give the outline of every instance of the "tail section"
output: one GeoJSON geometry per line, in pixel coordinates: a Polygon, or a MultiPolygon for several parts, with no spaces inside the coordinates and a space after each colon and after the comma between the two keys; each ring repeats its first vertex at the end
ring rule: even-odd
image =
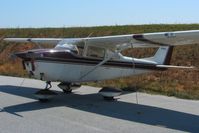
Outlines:
{"type": "Polygon", "coordinates": [[[165,65],[170,65],[171,57],[172,57],[173,49],[175,47],[171,46],[163,46],[159,47],[159,48],[153,57],[149,58],[149,59],[154,61],[158,63],[158,64],[165,65]]]}
{"type": "Polygon", "coordinates": [[[171,57],[172,57],[173,49],[175,47],[171,46],[167,46],[163,47],[160,47],[157,51],[153,58],[155,62],[156,61],[158,64],[169,65],[170,65],[171,57]]]}
{"type": "Polygon", "coordinates": [[[163,69],[163,70],[168,69],[195,69],[195,67],[191,66],[176,66],[170,65],[170,63],[173,51],[174,46],[164,46],[163,48],[163,46],[159,48],[154,56],[150,58],[145,59],[148,60],[149,60],[153,61],[157,63],[156,68],[163,69]]]}

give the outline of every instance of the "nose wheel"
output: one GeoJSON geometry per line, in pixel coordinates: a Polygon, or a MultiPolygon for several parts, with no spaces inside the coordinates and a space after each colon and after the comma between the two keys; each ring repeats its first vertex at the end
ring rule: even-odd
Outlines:
{"type": "Polygon", "coordinates": [[[61,83],[57,86],[65,93],[68,94],[72,93],[71,84],[72,83],[61,83]]]}
{"type": "Polygon", "coordinates": [[[46,102],[53,98],[53,97],[57,95],[58,94],[54,92],[49,89],[52,88],[51,82],[49,80],[48,82],[47,80],[45,89],[39,91],[35,93],[35,97],[38,98],[39,101],[42,102],[46,102]]]}

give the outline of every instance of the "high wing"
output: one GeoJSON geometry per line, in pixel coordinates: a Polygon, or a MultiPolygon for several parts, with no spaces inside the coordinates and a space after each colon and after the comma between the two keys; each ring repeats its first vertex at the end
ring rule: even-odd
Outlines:
{"type": "MultiPolygon", "coordinates": [[[[115,50],[116,49],[125,49],[133,46],[134,48],[149,47],[169,46],[185,45],[190,44],[198,44],[199,42],[199,30],[192,30],[188,31],[184,31],[166,32],[151,33],[139,34],[119,35],[113,36],[95,37],[85,38],[81,38],[75,39],[74,43],[77,44],[84,42],[88,45],[91,46],[103,47],[103,48],[115,50]]],[[[65,39],[61,41],[59,45],[65,44],[73,40],[74,39],[68,40],[69,39],[65,39]]]]}
{"type": "Polygon", "coordinates": [[[133,47],[144,47],[167,46],[171,46],[191,44],[199,43],[199,30],[194,30],[196,31],[184,31],[170,32],[152,33],[139,34],[127,35],[115,36],[101,37],[91,38],[87,40],[87,42],[89,45],[93,45],[107,47],[116,47],[129,46],[133,43],[133,47]]]}
{"type": "Polygon", "coordinates": [[[60,38],[7,38],[3,39],[6,41],[23,42],[48,43],[51,44],[58,44],[57,47],[67,44],[75,44],[80,45],[84,42],[86,45],[93,46],[102,47],[108,49],[114,50],[118,49],[122,50],[128,48],[132,46],[135,48],[144,47],[149,47],[170,46],[184,45],[191,44],[198,44],[199,42],[199,30],[188,30],[190,31],[185,31],[165,32],[150,33],[140,34],[118,35],[114,36],[94,37],[82,38],[64,38],[66,39],[60,38]]]}
{"type": "Polygon", "coordinates": [[[151,33],[137,35],[133,35],[133,40],[136,42],[140,42],[146,44],[152,44],[160,46],[174,46],[181,45],[194,44],[199,43],[199,30],[191,30],[189,31],[183,31],[169,32],[151,33]]]}

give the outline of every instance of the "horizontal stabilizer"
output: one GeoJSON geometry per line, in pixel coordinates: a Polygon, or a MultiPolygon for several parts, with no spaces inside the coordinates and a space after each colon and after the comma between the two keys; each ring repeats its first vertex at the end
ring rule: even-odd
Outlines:
{"type": "Polygon", "coordinates": [[[178,69],[195,69],[195,67],[191,66],[190,67],[184,66],[180,66],[166,65],[156,65],[157,68],[165,68],[178,69]]]}

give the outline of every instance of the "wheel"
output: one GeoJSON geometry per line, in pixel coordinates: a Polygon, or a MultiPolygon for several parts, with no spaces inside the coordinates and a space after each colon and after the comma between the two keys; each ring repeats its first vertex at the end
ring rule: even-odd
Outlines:
{"type": "Polygon", "coordinates": [[[49,99],[40,99],[42,98],[38,99],[41,103],[45,103],[49,101],[49,99]]]}
{"type": "Polygon", "coordinates": [[[73,93],[72,92],[71,88],[70,90],[62,89],[62,91],[67,94],[73,93]]]}
{"type": "Polygon", "coordinates": [[[41,102],[46,102],[53,98],[58,94],[54,92],[47,89],[43,89],[45,90],[41,90],[35,93],[34,96],[41,102]]]}
{"type": "Polygon", "coordinates": [[[65,93],[68,94],[72,93],[71,83],[61,83],[57,86],[65,93]]]}
{"type": "Polygon", "coordinates": [[[66,84],[64,88],[62,88],[62,90],[63,92],[67,94],[68,94],[72,93],[71,84],[67,84],[67,86],[66,84]]]}
{"type": "Polygon", "coordinates": [[[103,96],[104,100],[109,101],[114,101],[115,99],[113,98],[122,94],[122,90],[117,88],[111,87],[104,87],[99,91],[99,95],[100,94],[103,96]]]}
{"type": "Polygon", "coordinates": [[[115,100],[114,97],[104,97],[103,96],[104,100],[109,101],[114,101],[115,100]]]}

